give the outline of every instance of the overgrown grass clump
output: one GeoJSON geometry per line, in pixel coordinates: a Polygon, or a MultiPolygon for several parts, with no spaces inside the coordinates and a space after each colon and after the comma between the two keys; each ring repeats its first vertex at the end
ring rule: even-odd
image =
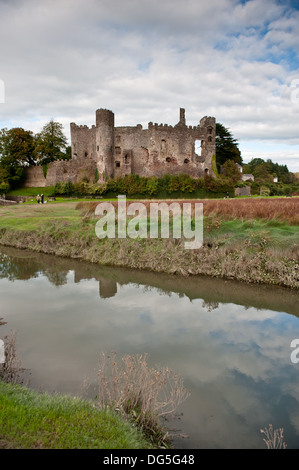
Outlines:
{"type": "Polygon", "coordinates": [[[152,368],[147,364],[147,354],[125,355],[119,360],[115,351],[108,354],[102,353],[100,357],[98,373],[99,393],[99,403],[102,408],[111,407],[119,409],[126,418],[132,420],[152,442],[159,446],[168,446],[169,440],[168,434],[161,425],[161,418],[175,413],[177,408],[190,394],[183,384],[183,380],[167,367],[152,368]]]}
{"type": "Polygon", "coordinates": [[[0,380],[0,448],[31,448],[64,449],[136,449],[151,448],[151,444],[147,441],[139,430],[135,428],[119,414],[107,409],[100,409],[91,402],[78,398],[54,394],[40,393],[17,384],[4,383],[0,380]]]}

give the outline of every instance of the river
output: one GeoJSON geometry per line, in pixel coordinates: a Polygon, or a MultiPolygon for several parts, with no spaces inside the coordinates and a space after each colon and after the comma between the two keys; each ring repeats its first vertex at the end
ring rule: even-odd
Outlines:
{"type": "Polygon", "coordinates": [[[178,449],[257,449],[266,447],[260,429],[272,424],[274,428],[282,427],[288,448],[299,448],[299,364],[291,361],[291,341],[299,336],[299,292],[277,287],[259,286],[202,277],[187,278],[99,266],[89,263],[8,248],[0,247],[0,318],[7,322],[0,330],[0,339],[13,330],[17,332],[17,349],[27,376],[28,385],[39,390],[53,391],[75,395],[82,393],[85,377],[90,381],[89,396],[93,398],[97,392],[97,371],[99,355],[103,352],[117,351],[117,355],[147,353],[149,366],[168,366],[183,379],[190,396],[179,406],[177,415],[165,422],[173,436],[173,446],[178,449]]]}

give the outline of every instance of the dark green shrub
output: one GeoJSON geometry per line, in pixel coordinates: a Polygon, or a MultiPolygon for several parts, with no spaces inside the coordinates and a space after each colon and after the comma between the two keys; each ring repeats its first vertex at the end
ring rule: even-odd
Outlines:
{"type": "Polygon", "coordinates": [[[150,196],[157,195],[159,186],[158,178],[157,178],[154,176],[147,178],[146,189],[146,194],[150,196]]]}
{"type": "Polygon", "coordinates": [[[58,183],[57,182],[54,188],[54,194],[57,195],[64,195],[69,196],[74,193],[75,188],[72,182],[70,181],[66,182],[62,182],[58,183]]]}
{"type": "Polygon", "coordinates": [[[6,194],[8,191],[9,193],[10,187],[9,183],[5,182],[1,182],[0,185],[0,195],[2,194],[6,194]]]}

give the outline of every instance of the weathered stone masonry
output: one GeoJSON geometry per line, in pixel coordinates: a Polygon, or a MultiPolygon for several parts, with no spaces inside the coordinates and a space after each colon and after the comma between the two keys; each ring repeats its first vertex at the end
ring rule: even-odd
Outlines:
{"type": "Polygon", "coordinates": [[[202,177],[207,173],[215,177],[213,162],[216,152],[215,140],[216,136],[216,122],[214,117],[203,117],[197,126],[187,126],[185,119],[185,110],[181,107],[179,122],[174,126],[149,122],[147,129],[143,129],[141,124],[131,127],[114,127],[114,112],[104,109],[97,109],[96,114],[96,124],[91,127],[85,126],[79,126],[74,123],[70,123],[71,137],[72,159],[68,162],[54,162],[50,164],[46,178],[43,177],[41,167],[31,168],[27,174],[26,186],[49,186],[61,181],[70,181],[74,183],[82,180],[83,175],[89,175],[90,180],[94,180],[95,173],[99,174],[99,183],[107,177],[115,177],[136,174],[143,176],[155,176],[159,177],[165,174],[176,174],[185,173],[195,178],[202,177]]]}

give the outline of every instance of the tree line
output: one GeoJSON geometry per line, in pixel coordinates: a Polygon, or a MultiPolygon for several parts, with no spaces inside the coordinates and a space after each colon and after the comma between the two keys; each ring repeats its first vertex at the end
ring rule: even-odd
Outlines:
{"type": "Polygon", "coordinates": [[[20,127],[10,129],[4,128],[0,130],[0,193],[16,187],[22,183],[25,167],[37,165],[46,165],[53,161],[61,159],[71,159],[71,149],[63,132],[63,128],[62,124],[51,119],[42,129],[40,133],[34,134],[31,130],[26,130],[20,127]]]}
{"type": "MultiPolygon", "coordinates": [[[[231,132],[226,127],[219,123],[216,123],[216,161],[218,172],[230,177],[236,182],[240,181],[243,174],[252,174],[254,179],[253,189],[257,188],[262,185],[271,186],[274,182],[274,178],[277,177],[279,183],[287,185],[298,185],[298,179],[294,173],[290,172],[286,165],[275,163],[270,159],[265,160],[261,158],[252,158],[250,162],[246,164],[244,164],[238,145],[238,141],[233,137],[231,132]],[[236,163],[242,166],[242,173],[237,168],[236,163]]],[[[278,185],[275,190],[272,188],[273,195],[280,194],[278,185]]]]}

